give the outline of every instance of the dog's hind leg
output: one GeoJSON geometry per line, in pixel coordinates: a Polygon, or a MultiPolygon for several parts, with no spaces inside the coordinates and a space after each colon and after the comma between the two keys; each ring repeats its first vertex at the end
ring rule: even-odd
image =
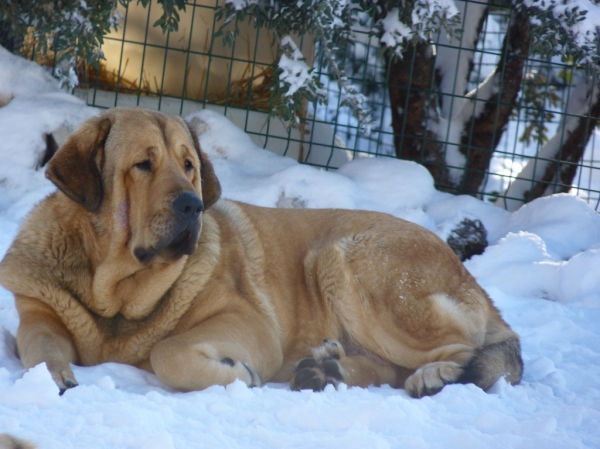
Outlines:
{"type": "Polygon", "coordinates": [[[362,355],[346,356],[342,345],[338,342],[325,339],[323,345],[312,349],[312,356],[301,360],[293,369],[294,374],[290,383],[291,389],[296,391],[308,389],[315,391],[322,391],[329,383],[336,387],[342,382],[350,386],[356,386],[365,387],[370,385],[377,386],[385,384],[396,385],[400,369],[390,364],[377,363],[367,357],[362,355]]]}
{"type": "Polygon", "coordinates": [[[463,372],[463,368],[458,363],[450,361],[441,361],[439,362],[433,362],[426,364],[414,372],[406,381],[404,387],[408,394],[412,397],[421,397],[435,394],[441,390],[446,384],[456,383],[463,372]]]}
{"type": "Polygon", "coordinates": [[[482,346],[473,350],[460,351],[452,357],[455,361],[447,360],[428,363],[422,366],[411,376],[405,381],[405,389],[412,397],[420,397],[437,393],[444,385],[454,383],[472,383],[485,390],[489,389],[500,377],[504,377],[507,381],[514,385],[519,383],[522,377],[523,367],[519,337],[501,319],[496,309],[492,308],[490,312],[491,318],[487,326],[487,332],[482,346]]]}
{"type": "Polygon", "coordinates": [[[476,351],[474,356],[468,364],[464,367],[463,371],[457,381],[459,383],[473,383],[486,390],[492,386],[500,377],[504,377],[504,379],[514,385],[519,383],[521,379],[523,371],[523,362],[521,356],[520,340],[516,334],[504,340],[483,346],[476,351]]]}

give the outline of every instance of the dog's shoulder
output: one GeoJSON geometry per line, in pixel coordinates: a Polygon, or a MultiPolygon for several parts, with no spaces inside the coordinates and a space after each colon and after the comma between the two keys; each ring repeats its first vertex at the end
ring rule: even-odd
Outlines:
{"type": "Polygon", "coordinates": [[[46,288],[50,285],[61,285],[80,275],[82,270],[86,270],[89,261],[86,256],[80,227],[81,217],[77,218],[77,206],[71,201],[64,201],[60,194],[54,193],[39,203],[24,220],[19,231],[0,264],[0,284],[14,293],[29,296],[37,296],[38,290],[46,288]]]}

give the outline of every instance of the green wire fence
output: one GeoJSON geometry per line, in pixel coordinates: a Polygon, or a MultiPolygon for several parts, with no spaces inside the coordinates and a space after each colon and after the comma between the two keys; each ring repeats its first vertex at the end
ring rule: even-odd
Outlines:
{"type": "MultiPolygon", "coordinates": [[[[515,11],[498,6],[490,7],[478,27],[478,40],[473,48],[441,38],[434,45],[437,61],[424,72],[421,48],[413,47],[397,64],[382,56],[379,40],[369,32],[369,23],[357,28],[352,45],[339,50],[338,56],[350,81],[365,95],[373,120],[370,134],[361,134],[358,123],[347,108],[340,107],[343,94],[324,57],[314,61],[315,44],[308,36],[295,41],[319,75],[328,99],[328,104],[306,104],[299,127],[293,128],[268,114],[275,100],[270,89],[277,66],[278,52],[274,37],[265,30],[255,30],[249,22],[240,23],[240,33],[232,46],[224,45],[221,37],[213,37],[219,26],[214,13],[221,4],[213,0],[188,1],[177,31],[164,34],[152,25],[161,14],[160,6],[152,1],[147,9],[134,4],[122,9],[122,27],[105,38],[104,51],[106,61],[99,71],[89,68],[80,73],[81,83],[74,93],[95,107],[142,106],[184,116],[199,109],[209,108],[225,115],[250,135],[256,145],[330,171],[357,157],[402,157],[409,153],[402,146],[411,145],[410,158],[427,166],[435,175],[442,167],[446,174],[434,177],[439,188],[454,193],[471,194],[509,208],[535,197],[533,193],[569,192],[579,196],[597,210],[600,203],[600,146],[596,124],[599,113],[596,75],[581,72],[567,58],[539,59],[532,48],[525,56],[507,53],[506,35],[515,32],[515,11]],[[513,67],[520,67],[521,87],[510,102],[499,94],[495,104],[492,97],[479,98],[487,77],[506,69],[507,75],[499,75],[500,90],[511,82],[513,67]],[[475,119],[479,110],[511,111],[505,123],[500,123],[498,113],[489,130],[491,145],[476,143],[480,123],[475,119]],[[469,112],[458,129],[454,107],[469,112]],[[435,161],[427,151],[433,144],[441,156],[435,161]],[[414,105],[418,96],[425,108],[419,116],[414,105]],[[467,171],[475,173],[475,184],[465,181],[467,171]],[[443,89],[439,83],[445,77],[455,81],[443,89]],[[573,140],[585,150],[572,153],[573,140]],[[510,190],[509,185],[521,183],[520,190],[510,190]],[[391,80],[399,73],[406,83],[391,80]],[[481,158],[489,158],[489,163],[477,166],[481,158]],[[514,61],[523,58],[521,66],[514,61]]],[[[472,0],[465,7],[482,5],[472,0]]]]}

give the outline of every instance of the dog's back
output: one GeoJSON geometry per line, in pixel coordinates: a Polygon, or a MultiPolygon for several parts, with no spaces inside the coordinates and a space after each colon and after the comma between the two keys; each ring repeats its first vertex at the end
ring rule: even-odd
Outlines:
{"type": "MultiPolygon", "coordinates": [[[[473,383],[487,390],[502,375],[511,383],[519,383],[522,373],[519,338],[504,321],[488,296],[445,243],[432,233],[417,225],[388,215],[375,212],[339,210],[286,210],[262,208],[241,203],[221,201],[211,211],[223,227],[232,228],[227,234],[246,235],[240,240],[255,243],[239,251],[251,251],[246,258],[269,266],[271,286],[301,284],[304,291],[298,288],[292,290],[294,297],[284,298],[285,288],[272,295],[273,300],[285,303],[275,306],[280,310],[290,310],[292,315],[285,320],[303,328],[294,329],[314,346],[318,346],[323,336],[340,340],[343,346],[352,349],[345,356],[362,355],[413,371],[425,364],[450,358],[460,365],[454,372],[456,378],[443,379],[444,383],[456,382],[473,383]]],[[[411,393],[418,396],[431,393],[424,391],[411,393]]],[[[292,358],[296,352],[292,349],[288,352],[292,358]]]]}

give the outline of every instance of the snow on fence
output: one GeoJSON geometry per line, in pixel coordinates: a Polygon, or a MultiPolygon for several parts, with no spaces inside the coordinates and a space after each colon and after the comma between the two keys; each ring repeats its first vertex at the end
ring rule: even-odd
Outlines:
{"type": "Polygon", "coordinates": [[[240,34],[230,47],[214,34],[219,25],[214,13],[221,3],[211,0],[188,1],[177,31],[164,34],[152,25],[163,12],[154,0],[147,9],[133,2],[123,11],[123,26],[106,37],[103,49],[106,59],[100,71],[86,71],[75,93],[92,105],[102,107],[138,105],[184,115],[207,107],[228,116],[261,147],[325,169],[335,169],[347,161],[359,157],[399,157],[422,162],[433,175],[438,188],[449,192],[477,195],[512,211],[529,199],[549,193],[569,191],[587,200],[597,210],[600,204],[600,167],[597,153],[600,149],[596,119],[600,112],[597,77],[576,69],[567,59],[538,57],[531,45],[529,21],[516,11],[484,2],[455,1],[463,21],[462,34],[450,37],[442,33],[431,46],[415,45],[394,62],[383,58],[379,39],[369,33],[370,23],[356,28],[351,46],[340,50],[348,81],[366,96],[373,120],[370,134],[363,134],[356,119],[340,103],[344,97],[324,61],[310,59],[317,44],[309,38],[290,40],[308,57],[306,61],[288,61],[286,71],[304,73],[309,66],[318,72],[328,99],[327,105],[306,104],[298,127],[290,129],[281,120],[268,116],[274,105],[270,83],[279,58],[275,37],[264,29],[257,31],[247,22],[239,23],[240,34]]]}

